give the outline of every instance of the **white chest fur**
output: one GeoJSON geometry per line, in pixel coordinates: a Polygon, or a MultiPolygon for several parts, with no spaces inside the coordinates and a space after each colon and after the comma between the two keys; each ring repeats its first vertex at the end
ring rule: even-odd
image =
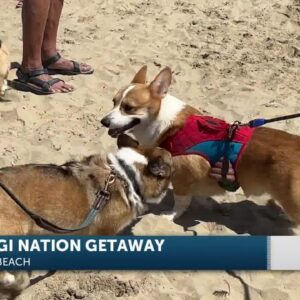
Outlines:
{"type": "Polygon", "coordinates": [[[171,95],[167,94],[161,101],[161,105],[159,113],[156,119],[152,120],[145,118],[141,123],[141,124],[133,128],[133,129],[130,133],[135,137],[142,146],[153,146],[159,138],[163,132],[164,132],[173,124],[177,117],[179,113],[183,110],[186,105],[184,102],[171,95]]]}

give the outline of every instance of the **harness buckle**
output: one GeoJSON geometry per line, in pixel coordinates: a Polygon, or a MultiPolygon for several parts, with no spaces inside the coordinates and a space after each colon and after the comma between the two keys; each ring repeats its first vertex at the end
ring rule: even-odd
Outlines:
{"type": "MultiPolygon", "coordinates": [[[[229,170],[230,164],[230,162],[228,156],[225,155],[222,162],[221,171],[221,175],[222,177],[220,181],[219,180],[219,185],[223,188],[228,191],[236,191],[239,187],[239,183],[237,182],[232,182],[228,180],[227,179],[227,175],[229,170]]],[[[228,129],[228,138],[227,136],[228,142],[231,142],[233,140],[235,133],[239,126],[243,125],[242,124],[240,121],[236,121],[230,125],[228,129]]]]}
{"type": "Polygon", "coordinates": [[[111,172],[105,182],[104,191],[107,191],[109,186],[113,184],[115,181],[115,177],[116,177],[114,173],[112,172],[111,172]]]}
{"type": "Polygon", "coordinates": [[[93,204],[93,208],[97,210],[101,210],[106,204],[109,200],[111,195],[110,192],[103,190],[101,190],[96,193],[96,198],[93,204]]]}
{"type": "Polygon", "coordinates": [[[241,122],[240,121],[236,121],[232,124],[231,124],[228,130],[228,139],[231,141],[233,138],[234,134],[237,129],[241,124],[241,122]]]}

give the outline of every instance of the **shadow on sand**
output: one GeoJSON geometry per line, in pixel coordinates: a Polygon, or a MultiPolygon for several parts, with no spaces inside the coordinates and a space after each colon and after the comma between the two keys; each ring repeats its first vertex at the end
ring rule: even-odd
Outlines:
{"type": "MultiPolygon", "coordinates": [[[[219,203],[211,197],[206,199],[194,199],[188,209],[181,218],[174,222],[182,226],[187,230],[191,227],[203,222],[210,222],[225,226],[238,234],[263,235],[294,235],[293,229],[295,225],[290,221],[287,218],[280,207],[275,204],[259,205],[249,200],[245,200],[233,203],[219,203]]],[[[167,210],[171,210],[173,203],[171,192],[160,205],[151,205],[149,211],[154,214],[158,215],[167,210]]],[[[131,228],[140,221],[138,220],[121,234],[131,234],[131,228]]]]}

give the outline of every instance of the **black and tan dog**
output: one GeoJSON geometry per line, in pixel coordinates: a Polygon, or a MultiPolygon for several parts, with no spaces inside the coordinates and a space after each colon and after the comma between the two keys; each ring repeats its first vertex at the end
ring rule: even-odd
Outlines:
{"type": "MultiPolygon", "coordinates": [[[[113,235],[118,233],[144,211],[147,202],[159,202],[166,192],[169,186],[172,173],[172,158],[168,152],[160,148],[139,148],[133,140],[126,136],[120,136],[118,140],[119,150],[114,154],[110,153],[105,161],[98,155],[91,156],[80,161],[73,161],[60,166],[52,165],[41,165],[31,164],[4,168],[0,169],[0,182],[17,196],[27,208],[42,217],[61,227],[68,228],[75,227],[82,222],[94,203],[97,191],[102,190],[108,177],[113,179],[108,187],[110,198],[106,204],[96,217],[90,226],[75,233],[83,235],[113,235]]],[[[0,188],[0,235],[25,235],[50,234],[47,230],[36,225],[34,221],[18,206],[4,190],[0,188]]],[[[7,273],[2,276],[4,285],[8,288],[15,285],[14,277],[7,273]]]]}

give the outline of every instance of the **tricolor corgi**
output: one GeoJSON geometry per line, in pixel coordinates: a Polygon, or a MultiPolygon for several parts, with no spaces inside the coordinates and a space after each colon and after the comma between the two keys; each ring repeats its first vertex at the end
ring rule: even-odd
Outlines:
{"type": "Polygon", "coordinates": [[[177,218],[187,209],[193,196],[212,196],[225,193],[216,180],[209,177],[211,166],[223,156],[227,157],[234,167],[238,181],[246,196],[267,193],[281,204],[290,217],[296,222],[300,223],[300,137],[283,131],[264,127],[254,129],[247,126],[240,126],[232,127],[227,123],[221,120],[201,115],[200,111],[188,105],[183,101],[169,94],[168,90],[172,80],[172,73],[169,67],[163,68],[151,83],[146,84],[146,66],[143,66],[136,74],[130,84],[119,90],[113,99],[114,107],[100,122],[109,129],[108,132],[112,137],[116,137],[122,133],[127,133],[133,136],[142,146],[154,146],[158,145],[172,152],[175,173],[172,179],[175,203],[173,211],[169,214],[169,218],[177,218]],[[228,134],[234,129],[231,138],[228,134]]]}
{"type": "Polygon", "coordinates": [[[11,194],[18,198],[28,209],[60,226],[70,228],[80,223],[95,204],[100,191],[104,189],[106,180],[113,175],[114,179],[113,183],[107,188],[111,195],[109,200],[99,212],[90,226],[77,232],[77,234],[96,235],[113,235],[119,232],[145,210],[147,203],[160,202],[168,190],[172,173],[172,158],[169,152],[160,148],[142,148],[128,136],[120,136],[118,140],[119,151],[107,154],[107,162],[101,155],[94,155],[87,157],[80,161],[71,161],[59,166],[50,164],[32,164],[0,168],[0,235],[24,235],[49,234],[48,228],[37,226],[34,220],[17,205],[11,194]]]}
{"type": "MultiPolygon", "coordinates": [[[[147,203],[156,203],[161,201],[168,189],[173,171],[172,158],[169,152],[160,148],[142,148],[128,136],[119,136],[118,141],[119,150],[114,153],[109,153],[106,162],[100,155],[93,155],[80,161],[73,161],[59,166],[55,165],[41,165],[31,164],[20,166],[14,166],[0,169],[0,235],[35,235],[51,233],[48,228],[37,226],[32,218],[13,200],[12,195],[17,198],[30,210],[34,213],[49,220],[55,224],[67,228],[76,226],[82,222],[95,203],[99,191],[103,191],[107,179],[113,175],[114,179],[107,187],[110,197],[88,227],[71,234],[92,235],[114,235],[118,233],[138,216],[144,212],[147,207],[147,203]]],[[[28,286],[29,282],[28,272],[10,272],[2,271],[0,275],[0,299],[12,299],[28,286]]]]}

